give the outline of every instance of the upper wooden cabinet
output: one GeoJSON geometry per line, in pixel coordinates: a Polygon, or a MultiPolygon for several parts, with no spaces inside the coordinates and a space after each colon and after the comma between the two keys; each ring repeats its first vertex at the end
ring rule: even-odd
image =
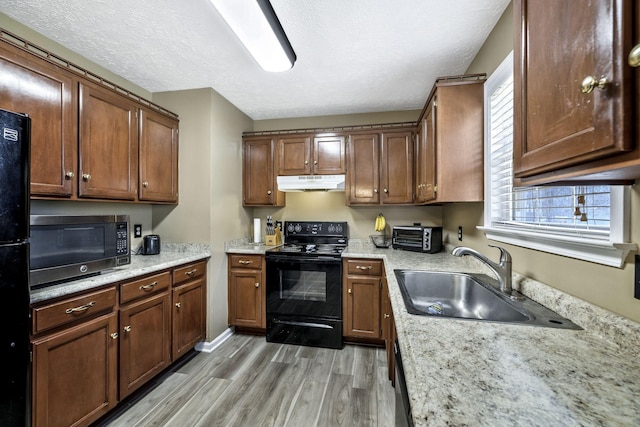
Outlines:
{"type": "Polygon", "coordinates": [[[638,87],[632,80],[639,78],[627,61],[627,57],[634,43],[638,42],[638,19],[633,19],[635,1],[627,0],[603,0],[577,4],[569,0],[515,0],[514,5],[515,32],[514,105],[514,173],[517,184],[539,184],[566,181],[614,182],[618,180],[631,180],[640,177],[640,147],[634,109],[638,108],[638,87]]]}
{"type": "Polygon", "coordinates": [[[37,198],[72,199],[84,198],[108,200],[142,201],[156,203],[177,203],[178,179],[177,116],[67,61],[0,29],[0,108],[25,113],[32,117],[31,154],[31,197],[37,198]]]}
{"type": "Polygon", "coordinates": [[[31,139],[31,195],[55,195],[61,197],[70,197],[74,191],[75,177],[77,173],[77,90],[74,84],[73,76],[58,67],[12,47],[4,43],[0,43],[0,108],[12,111],[26,113],[32,118],[31,139]]]}
{"type": "Polygon", "coordinates": [[[135,104],[101,87],[88,83],[80,83],[79,96],[80,101],[79,124],[80,143],[79,196],[109,199],[135,200],[137,192],[138,148],[137,108],[135,104]]]}
{"type": "Polygon", "coordinates": [[[353,134],[349,136],[348,153],[348,165],[346,181],[346,201],[348,205],[358,205],[371,204],[376,205],[380,203],[380,193],[379,189],[380,175],[380,136],[377,132],[368,134],[353,134]]]}
{"type": "Polygon", "coordinates": [[[141,109],[139,124],[139,199],[145,201],[177,203],[178,199],[178,120],[147,109],[141,109]]]}
{"type": "Polygon", "coordinates": [[[249,137],[243,139],[243,206],[284,206],[285,200],[285,194],[277,190],[274,163],[274,153],[275,143],[272,137],[267,136],[265,137],[249,137]]]}
{"type": "Polygon", "coordinates": [[[385,132],[382,136],[381,150],[380,175],[381,179],[380,186],[382,187],[381,200],[381,204],[409,204],[413,203],[413,151],[412,132],[408,131],[402,132],[385,132]]]}
{"type": "Polygon", "coordinates": [[[483,200],[484,176],[484,91],[483,87],[485,74],[438,78],[435,84],[419,122],[421,128],[420,139],[416,144],[417,154],[417,167],[416,203],[470,202],[483,200]]]}
{"type": "Polygon", "coordinates": [[[413,144],[411,131],[390,131],[381,133],[356,133],[349,135],[348,152],[347,185],[345,198],[348,205],[405,204],[413,204],[413,144]]]}
{"type": "Polygon", "coordinates": [[[346,164],[345,149],[345,136],[330,134],[319,134],[314,136],[310,135],[292,135],[282,136],[277,139],[278,165],[278,175],[306,175],[313,174],[322,175],[341,174],[345,173],[346,164]]]}

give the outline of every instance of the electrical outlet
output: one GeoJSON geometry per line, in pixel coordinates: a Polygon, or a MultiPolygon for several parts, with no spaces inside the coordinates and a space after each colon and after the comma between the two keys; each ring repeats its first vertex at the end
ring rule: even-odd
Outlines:
{"type": "Polygon", "coordinates": [[[462,226],[459,226],[458,229],[458,240],[461,241],[462,241],[463,236],[462,231],[462,226]]]}
{"type": "Polygon", "coordinates": [[[138,238],[142,237],[142,225],[140,224],[135,224],[134,227],[134,238],[138,238]]]}
{"type": "Polygon", "coordinates": [[[635,265],[634,286],[634,298],[639,299],[640,299],[640,255],[635,255],[635,265]]]}

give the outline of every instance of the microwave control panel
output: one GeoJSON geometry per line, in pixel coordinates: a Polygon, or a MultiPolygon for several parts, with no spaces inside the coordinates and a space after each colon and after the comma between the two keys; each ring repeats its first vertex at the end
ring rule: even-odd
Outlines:
{"type": "Polygon", "coordinates": [[[128,254],[129,250],[128,243],[129,239],[128,232],[128,225],[125,221],[124,223],[116,223],[116,255],[124,255],[128,254]]]}

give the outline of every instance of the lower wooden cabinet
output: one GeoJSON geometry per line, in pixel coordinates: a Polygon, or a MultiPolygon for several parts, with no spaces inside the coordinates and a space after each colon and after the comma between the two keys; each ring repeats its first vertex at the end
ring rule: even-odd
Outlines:
{"type": "Polygon", "coordinates": [[[393,348],[396,336],[395,325],[391,303],[388,289],[388,285],[385,274],[383,272],[382,279],[381,302],[381,308],[382,316],[381,320],[382,324],[382,337],[385,344],[388,372],[388,378],[395,387],[395,365],[394,350],[393,348]]]}
{"type": "Polygon", "coordinates": [[[118,319],[116,311],[107,314],[43,337],[33,342],[33,363],[32,426],[65,427],[73,425],[88,425],[105,414],[117,404],[118,364],[118,319]]]}
{"type": "MultiPolygon", "coordinates": [[[[170,295],[168,291],[169,272],[131,283],[140,290],[155,283],[160,283],[163,278],[167,282],[149,296],[139,299],[120,307],[120,355],[119,398],[122,399],[141,386],[167,367],[171,362],[170,354],[171,338],[171,322],[170,295]]],[[[121,287],[129,286],[125,284],[121,287]]]]}
{"type": "Polygon", "coordinates": [[[266,274],[265,257],[261,255],[252,255],[230,254],[228,258],[228,325],[253,328],[266,328],[266,299],[265,282],[266,274]]]}
{"type": "Polygon", "coordinates": [[[40,427],[69,426],[88,426],[116,406],[118,402],[164,370],[206,337],[206,260],[182,266],[65,299],[32,307],[32,425],[40,427]]]}
{"type": "Polygon", "coordinates": [[[378,340],[382,338],[381,305],[381,296],[383,272],[382,260],[364,259],[343,259],[343,337],[348,338],[366,338],[378,340]]]}
{"type": "Polygon", "coordinates": [[[172,359],[176,360],[206,338],[206,262],[199,262],[173,270],[173,280],[172,301],[173,307],[172,338],[172,359]]]}

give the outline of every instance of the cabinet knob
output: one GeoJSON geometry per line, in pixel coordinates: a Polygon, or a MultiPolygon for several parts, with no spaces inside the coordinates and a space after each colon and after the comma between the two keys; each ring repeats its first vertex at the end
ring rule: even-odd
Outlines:
{"type": "Polygon", "coordinates": [[[314,165],[317,165],[318,163],[318,161],[314,161],[314,165]]]}
{"type": "Polygon", "coordinates": [[[72,179],[75,175],[73,171],[70,171],[65,174],[65,178],[68,180],[72,179]]]}
{"type": "Polygon", "coordinates": [[[175,302],[175,306],[178,308],[181,308],[181,304],[182,303],[178,302],[176,304],[175,302]]]}
{"type": "Polygon", "coordinates": [[[606,78],[602,77],[598,80],[592,76],[588,76],[583,79],[581,85],[581,89],[582,93],[587,94],[591,93],[596,87],[603,90],[608,82],[606,78]]]}
{"type": "Polygon", "coordinates": [[[91,175],[89,174],[83,174],[82,176],[83,180],[87,182],[91,180],[91,175]]]}
{"type": "Polygon", "coordinates": [[[374,193],[378,193],[378,189],[376,188],[374,188],[374,193]]]}
{"type": "Polygon", "coordinates": [[[348,290],[348,294],[352,294],[352,290],[350,287],[348,290]]]}
{"type": "Polygon", "coordinates": [[[388,189],[386,188],[383,189],[384,193],[388,193],[388,189]]]}
{"type": "Polygon", "coordinates": [[[110,334],[110,337],[115,340],[116,339],[118,338],[119,334],[117,333],[114,333],[110,334]]]}
{"type": "Polygon", "coordinates": [[[258,288],[260,284],[257,282],[255,284],[256,289],[257,288],[258,288]]]}
{"type": "Polygon", "coordinates": [[[148,183],[147,181],[144,181],[142,184],[144,188],[147,188],[149,184],[148,183]]]}
{"type": "Polygon", "coordinates": [[[122,329],[126,332],[130,332],[132,329],[133,328],[129,325],[126,326],[122,329]]]}
{"type": "Polygon", "coordinates": [[[304,164],[307,165],[310,163],[306,160],[304,164]]]}
{"type": "Polygon", "coordinates": [[[640,44],[637,44],[637,45],[633,47],[628,56],[628,64],[632,67],[639,67],[640,65],[640,44]]]}
{"type": "Polygon", "coordinates": [[[268,195],[271,195],[272,193],[271,189],[270,191],[269,189],[267,192],[268,195]]]}

